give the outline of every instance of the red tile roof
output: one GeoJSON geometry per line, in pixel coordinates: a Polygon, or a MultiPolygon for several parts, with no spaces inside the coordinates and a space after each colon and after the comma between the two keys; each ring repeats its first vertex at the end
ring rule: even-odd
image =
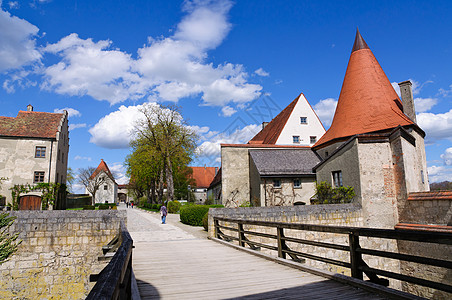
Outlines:
{"type": "Polygon", "coordinates": [[[58,132],[61,120],[65,114],[57,113],[38,112],[28,111],[19,111],[17,117],[0,117],[0,136],[19,137],[48,138],[56,138],[56,133],[58,132]]]}
{"type": "Polygon", "coordinates": [[[431,191],[429,192],[414,192],[409,194],[408,199],[410,201],[431,200],[447,200],[452,201],[452,191],[431,191]]]}
{"type": "Polygon", "coordinates": [[[208,188],[210,184],[214,178],[216,173],[216,168],[214,167],[190,167],[193,171],[193,172],[190,177],[194,179],[196,182],[196,187],[199,188],[208,188]]]}
{"type": "Polygon", "coordinates": [[[105,172],[110,178],[111,179],[115,182],[114,178],[107,165],[103,160],[102,158],[101,161],[97,168],[96,169],[90,177],[90,179],[92,179],[96,177],[101,171],[105,172]]]}
{"type": "Polygon", "coordinates": [[[398,126],[413,125],[414,123],[402,112],[402,104],[399,98],[387,77],[371,51],[358,31],[357,32],[354,45],[347,68],[332,125],[313,147],[318,148],[328,144],[357,134],[370,133],[394,128],[398,126]]]}
{"type": "Polygon", "coordinates": [[[275,144],[278,139],[288,120],[291,114],[299,99],[302,94],[300,94],[284,109],[269,123],[255,136],[247,144],[275,144]]]}

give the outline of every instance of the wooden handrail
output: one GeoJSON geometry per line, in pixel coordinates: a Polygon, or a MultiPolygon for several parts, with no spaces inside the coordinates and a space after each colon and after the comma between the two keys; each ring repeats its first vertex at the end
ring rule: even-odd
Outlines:
{"type": "Polygon", "coordinates": [[[99,274],[95,284],[86,299],[94,300],[103,299],[101,300],[131,299],[131,289],[132,267],[132,255],[133,241],[124,223],[121,220],[119,240],[120,245],[117,249],[115,254],[109,263],[99,274]]]}
{"type": "Polygon", "coordinates": [[[360,247],[360,237],[380,238],[401,241],[414,241],[424,243],[430,243],[446,245],[452,245],[452,234],[448,232],[430,232],[414,230],[383,229],[371,228],[318,225],[308,224],[275,222],[227,218],[214,216],[215,238],[231,241],[238,241],[240,246],[244,247],[248,245],[252,248],[265,248],[277,251],[279,257],[284,259],[288,255],[295,260],[301,257],[350,268],[352,277],[362,280],[364,272],[372,282],[388,286],[389,281],[378,277],[379,275],[394,279],[412,283],[452,293],[452,285],[424,279],[416,277],[369,267],[363,259],[362,254],[378,257],[394,259],[400,261],[406,261],[448,269],[452,269],[452,262],[444,260],[380,250],[360,247]],[[285,229],[315,232],[319,232],[348,235],[348,245],[334,244],[285,236],[285,229]],[[339,250],[340,251],[349,252],[350,262],[340,261],[326,258],[311,254],[293,250],[288,247],[286,242],[339,250]],[[243,225],[250,225],[275,228],[277,235],[244,229],[243,225]],[[261,241],[257,243],[248,239],[249,236],[265,237],[276,241],[277,247],[261,241]],[[219,222],[237,223],[237,228],[222,224],[219,222]],[[222,229],[231,231],[226,235],[222,229]]]}

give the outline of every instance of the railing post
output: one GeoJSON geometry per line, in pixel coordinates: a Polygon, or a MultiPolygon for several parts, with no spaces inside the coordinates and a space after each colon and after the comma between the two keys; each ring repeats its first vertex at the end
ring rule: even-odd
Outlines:
{"type": "Polygon", "coordinates": [[[360,249],[359,240],[359,235],[353,232],[352,231],[349,235],[350,258],[352,277],[363,280],[363,272],[359,268],[361,264],[362,260],[362,254],[356,251],[359,247],[360,249]]]}
{"type": "Polygon", "coordinates": [[[218,218],[217,220],[214,216],[214,223],[215,233],[215,237],[218,239],[220,239],[219,230],[219,223],[218,218]]]}
{"type": "Polygon", "coordinates": [[[277,227],[277,234],[278,252],[278,257],[286,259],[286,253],[282,250],[286,250],[287,248],[285,240],[283,239],[284,237],[284,228],[280,227],[277,227]]]}
{"type": "Polygon", "coordinates": [[[238,232],[239,244],[241,247],[245,247],[245,243],[246,237],[245,239],[243,224],[239,222],[237,223],[238,225],[238,232]]]}

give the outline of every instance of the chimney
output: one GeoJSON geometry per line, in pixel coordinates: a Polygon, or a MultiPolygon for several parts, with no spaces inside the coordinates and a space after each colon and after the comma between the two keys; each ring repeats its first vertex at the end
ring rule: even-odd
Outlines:
{"type": "Polygon", "coordinates": [[[30,103],[28,106],[27,104],[27,111],[30,111],[28,112],[33,111],[33,107],[30,103]]]}
{"type": "Polygon", "coordinates": [[[269,123],[270,122],[262,122],[262,129],[264,129],[269,123]]]}
{"type": "Polygon", "coordinates": [[[409,81],[405,81],[398,83],[398,84],[400,88],[401,98],[403,106],[403,111],[412,121],[416,123],[416,116],[413,97],[412,90],[412,85],[411,81],[407,80],[409,81]]]}

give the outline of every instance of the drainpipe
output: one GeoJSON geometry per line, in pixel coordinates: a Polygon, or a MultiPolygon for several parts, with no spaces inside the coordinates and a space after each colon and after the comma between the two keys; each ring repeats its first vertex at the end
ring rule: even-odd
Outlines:
{"type": "Polygon", "coordinates": [[[51,140],[50,156],[49,164],[48,179],[48,183],[50,183],[51,175],[51,168],[52,162],[53,146],[53,140],[51,140]]]}

